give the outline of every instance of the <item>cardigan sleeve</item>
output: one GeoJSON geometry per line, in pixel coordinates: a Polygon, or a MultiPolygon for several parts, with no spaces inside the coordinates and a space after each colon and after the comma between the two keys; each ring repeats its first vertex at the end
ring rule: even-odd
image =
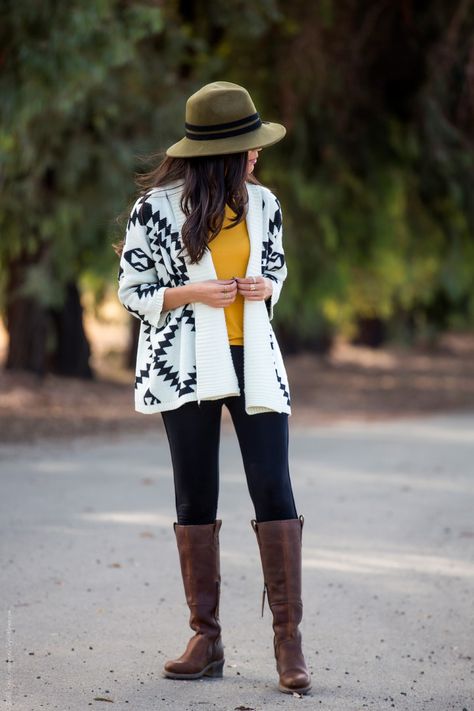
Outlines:
{"type": "Polygon", "coordinates": [[[169,276],[160,253],[154,254],[151,249],[147,233],[148,229],[145,222],[145,213],[146,199],[142,197],[133,206],[127,225],[124,245],[120,261],[118,276],[118,299],[131,314],[146,324],[159,329],[163,326],[170,310],[163,310],[164,294],[167,288],[172,286],[169,276]]]}
{"type": "Polygon", "coordinates": [[[268,216],[267,232],[265,244],[266,250],[266,266],[262,272],[263,276],[267,277],[273,281],[273,291],[271,296],[265,301],[267,308],[269,319],[273,319],[273,310],[275,305],[279,299],[283,283],[287,275],[287,268],[283,245],[282,218],[281,206],[277,198],[270,192],[268,216]]]}

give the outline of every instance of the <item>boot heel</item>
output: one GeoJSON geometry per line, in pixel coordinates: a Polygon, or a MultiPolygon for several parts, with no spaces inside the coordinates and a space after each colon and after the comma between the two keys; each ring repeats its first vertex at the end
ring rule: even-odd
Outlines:
{"type": "Polygon", "coordinates": [[[222,678],[223,674],[224,660],[220,660],[222,661],[215,662],[209,666],[208,670],[205,672],[205,676],[216,678],[222,678]]]}

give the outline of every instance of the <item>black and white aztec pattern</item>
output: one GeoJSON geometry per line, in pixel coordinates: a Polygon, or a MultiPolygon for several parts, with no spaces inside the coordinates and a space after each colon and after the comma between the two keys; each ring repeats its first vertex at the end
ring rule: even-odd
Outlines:
{"type": "MultiPolygon", "coordinates": [[[[168,311],[163,310],[163,299],[166,288],[187,284],[189,277],[179,230],[168,200],[166,189],[154,189],[141,196],[133,206],[127,224],[124,247],[118,272],[118,298],[130,313],[141,321],[135,377],[135,402],[137,411],[152,412],[174,408],[185,402],[196,399],[197,377],[195,355],[196,328],[193,303],[168,311]]],[[[285,258],[282,245],[282,218],[280,202],[268,190],[262,198],[262,211],[269,216],[262,236],[261,273],[274,281],[274,295],[267,302],[269,318],[273,316],[273,304],[277,299],[286,274],[285,258]]],[[[275,348],[272,335],[271,344],[276,378],[286,405],[290,407],[289,387],[281,356],[275,358],[275,348]]]]}

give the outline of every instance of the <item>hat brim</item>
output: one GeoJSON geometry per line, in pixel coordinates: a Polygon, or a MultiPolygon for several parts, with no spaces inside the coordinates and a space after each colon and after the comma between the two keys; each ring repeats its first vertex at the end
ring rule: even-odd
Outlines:
{"type": "Polygon", "coordinates": [[[186,137],[169,147],[166,151],[166,156],[180,158],[233,154],[255,149],[267,147],[275,144],[281,140],[286,134],[286,128],[281,124],[269,122],[262,122],[262,125],[257,129],[251,132],[237,136],[227,138],[210,140],[193,140],[186,137]]]}

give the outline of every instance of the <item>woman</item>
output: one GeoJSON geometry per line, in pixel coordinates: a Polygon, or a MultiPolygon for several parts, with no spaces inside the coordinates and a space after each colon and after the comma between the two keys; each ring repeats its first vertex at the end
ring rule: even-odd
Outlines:
{"type": "Polygon", "coordinates": [[[170,447],[176,496],[177,522],[174,526],[185,593],[190,612],[190,626],[195,632],[182,656],[165,664],[164,675],[176,679],[193,679],[208,676],[222,676],[224,657],[218,613],[220,584],[219,547],[220,520],[216,520],[219,479],[219,435],[222,406],[229,408],[241,450],[248,486],[257,517],[252,523],[258,541],[266,591],[273,616],[274,644],[280,691],[306,693],[312,685],[301,648],[301,541],[303,518],[297,516],[288,469],[288,417],[291,413],[289,387],[282,356],[270,322],[287,272],[282,244],[281,213],[277,198],[251,176],[260,150],[281,140],[287,131],[279,124],[262,122],[246,89],[228,82],[215,82],[202,88],[187,100],[185,137],[167,150],[167,157],[148,178],[148,188],[135,204],[129,219],[120,263],[118,296],[125,308],[141,320],[135,382],[135,408],[142,413],[161,412],[170,447]]]}

